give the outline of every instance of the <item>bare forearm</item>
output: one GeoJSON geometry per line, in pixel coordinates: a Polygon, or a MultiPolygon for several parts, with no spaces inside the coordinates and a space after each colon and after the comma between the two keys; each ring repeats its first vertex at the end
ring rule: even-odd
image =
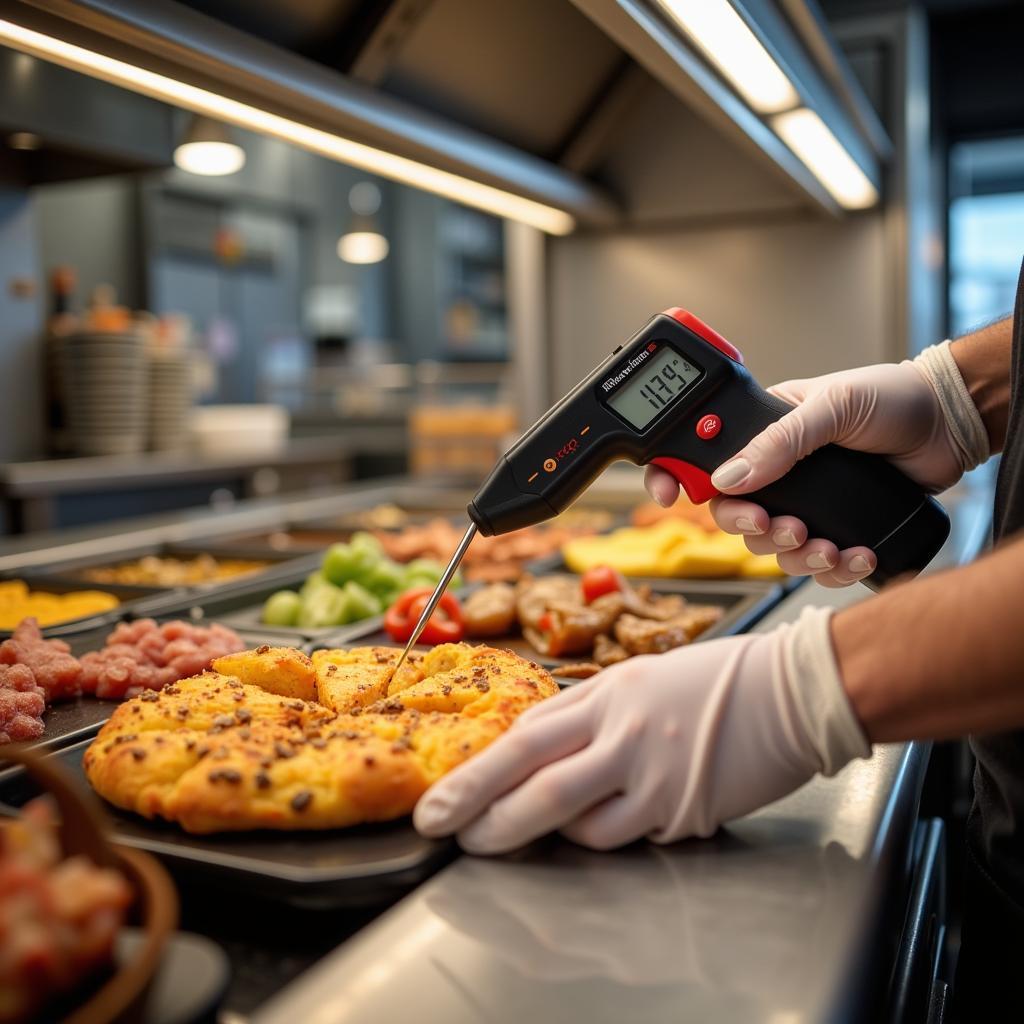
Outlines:
{"type": "Polygon", "coordinates": [[[1002,546],[971,565],[903,584],[838,613],[832,620],[833,642],[842,678],[852,704],[871,741],[879,742],[921,738],[944,738],[1024,727],[1024,636],[1020,611],[1024,604],[1024,539],[1002,546]]]}
{"type": "Polygon", "coordinates": [[[1002,451],[1006,436],[1009,402],[1012,335],[1012,318],[1006,318],[971,334],[955,340],[951,347],[952,353],[986,428],[992,453],[1002,451]]]}

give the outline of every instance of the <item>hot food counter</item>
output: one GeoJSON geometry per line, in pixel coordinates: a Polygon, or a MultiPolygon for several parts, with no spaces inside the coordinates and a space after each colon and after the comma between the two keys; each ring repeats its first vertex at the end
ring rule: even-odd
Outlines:
{"type": "MultiPolygon", "coordinates": [[[[875,1020],[892,1009],[896,1020],[922,1020],[929,999],[941,999],[942,983],[936,980],[944,917],[942,822],[920,818],[919,805],[929,759],[927,744],[880,746],[871,760],[857,763],[727,827],[711,840],[596,854],[552,838],[513,856],[490,860],[461,856],[452,844],[419,842],[407,826],[363,827],[346,835],[189,837],[183,843],[165,826],[155,836],[141,825],[114,817],[120,839],[157,853],[172,870],[182,899],[182,928],[212,938],[227,954],[230,971],[220,1019],[264,1024],[402,1019],[414,1013],[429,1020],[631,1020],[800,1021],[875,1020]]],[[[334,628],[280,627],[236,618],[275,587],[298,582],[320,562],[323,537],[304,537],[300,527],[354,514],[362,525],[399,521],[395,508],[448,514],[466,497],[459,489],[389,481],[301,499],[245,502],[229,513],[182,515],[119,525],[117,536],[94,530],[47,537],[37,548],[27,539],[0,547],[0,574],[62,579],[102,564],[122,565],[206,548],[254,560],[262,552],[267,564],[235,581],[170,581],[87,626],[64,628],[72,648],[109,631],[114,622],[149,615],[202,623],[223,616],[247,644],[289,644],[306,649],[357,642],[380,624],[375,620],[334,628]]],[[[728,630],[765,629],[796,617],[807,602],[842,604],[864,597],[862,590],[834,591],[750,579],[691,584],[703,594],[737,588],[752,599],[745,616],[723,616],[728,630]]],[[[941,558],[947,565],[974,554],[986,535],[986,496],[966,493],[947,502],[955,525],[941,558]]],[[[632,475],[590,492],[587,512],[611,515],[593,529],[615,528],[640,491],[632,475]]],[[[53,745],[54,756],[73,766],[100,719],[53,745]]],[[[0,803],[17,804],[19,789],[10,772],[0,775],[0,803]]]]}

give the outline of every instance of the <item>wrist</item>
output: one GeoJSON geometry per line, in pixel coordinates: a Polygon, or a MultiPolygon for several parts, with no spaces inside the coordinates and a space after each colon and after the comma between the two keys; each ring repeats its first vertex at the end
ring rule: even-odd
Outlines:
{"type": "Polygon", "coordinates": [[[950,349],[975,406],[978,410],[985,425],[991,451],[997,452],[1002,450],[1007,434],[1011,373],[1012,319],[1006,318],[971,334],[957,339],[950,345],[950,349]]]}
{"type": "Polygon", "coordinates": [[[773,680],[779,696],[790,712],[794,728],[803,734],[805,748],[815,761],[815,769],[826,775],[833,775],[854,758],[871,756],[871,747],[845,688],[831,638],[832,609],[808,608],[794,624],[781,627],[775,633],[778,653],[773,664],[773,680]]]}
{"type": "Polygon", "coordinates": [[[987,460],[991,454],[989,436],[980,412],[973,398],[952,351],[951,342],[947,340],[923,351],[910,363],[921,375],[933,391],[949,443],[963,473],[969,471],[987,460]]]}

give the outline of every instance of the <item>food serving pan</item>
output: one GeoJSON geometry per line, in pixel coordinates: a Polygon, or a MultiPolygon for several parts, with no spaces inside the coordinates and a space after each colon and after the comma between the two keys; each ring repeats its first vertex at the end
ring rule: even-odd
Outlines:
{"type": "Polygon", "coordinates": [[[424,525],[434,519],[441,518],[464,523],[466,506],[471,495],[461,501],[449,494],[432,496],[428,493],[417,500],[398,503],[382,502],[338,515],[304,515],[295,512],[273,529],[250,531],[217,539],[219,545],[232,550],[245,549],[300,553],[322,550],[330,544],[349,541],[355,532],[381,530],[398,533],[406,527],[424,525]]]}
{"type": "MultiPolygon", "coordinates": [[[[630,578],[628,582],[634,586],[649,586],[655,596],[679,595],[691,604],[716,605],[724,609],[722,618],[698,637],[697,641],[742,633],[748,630],[779,602],[785,591],[779,583],[760,581],[708,581],[630,578]]],[[[509,650],[543,666],[563,684],[576,681],[559,678],[559,667],[588,662],[591,658],[586,654],[558,658],[540,654],[519,632],[503,636],[470,638],[471,642],[509,650]]],[[[380,624],[369,621],[346,627],[310,645],[311,649],[362,646],[397,646],[380,624]]]]}
{"type": "MultiPolygon", "coordinates": [[[[229,833],[204,836],[192,836],[171,824],[153,822],[105,804],[111,824],[111,841],[157,855],[175,876],[243,894],[258,894],[261,899],[317,910],[372,904],[387,900],[428,878],[456,854],[455,842],[430,840],[417,835],[408,818],[394,822],[326,831],[229,833]]],[[[40,791],[21,767],[0,772],[0,814],[12,815],[40,791]]],[[[53,755],[78,781],[87,786],[82,761],[89,740],[64,748],[53,755]]]]}
{"type": "MultiPolygon", "coordinates": [[[[22,746],[45,751],[53,751],[93,737],[113,713],[120,701],[84,695],[73,700],[61,701],[48,706],[43,716],[44,732],[41,737],[22,746]]],[[[69,645],[74,656],[79,657],[86,653],[100,649],[116,623],[94,626],[86,632],[62,637],[69,645]]],[[[251,631],[237,630],[241,639],[248,647],[256,647],[262,644],[290,645],[290,639],[270,630],[251,631]]],[[[4,747],[0,744],[0,763],[4,762],[4,747]]],[[[177,616],[163,616],[161,622],[177,616]]],[[[210,625],[199,621],[196,625],[210,625]]]]}
{"type": "MultiPolygon", "coordinates": [[[[101,591],[113,595],[120,602],[118,606],[109,610],[71,619],[42,628],[43,635],[50,638],[59,637],[71,642],[73,635],[87,632],[104,625],[112,625],[129,614],[144,615],[150,606],[163,600],[171,593],[165,588],[115,584],[95,584],[54,574],[12,572],[4,576],[4,581],[23,580],[30,591],[41,591],[56,594],[65,594],[80,591],[101,591]]],[[[12,630],[0,629],[0,640],[12,636],[12,630]]],[[[184,591],[176,593],[183,597],[184,591]]]]}
{"type": "Polygon", "coordinates": [[[291,573],[297,560],[308,561],[299,558],[296,552],[273,551],[267,548],[225,547],[218,542],[207,545],[159,543],[130,546],[113,554],[108,552],[56,562],[43,570],[45,574],[75,581],[76,585],[98,590],[116,585],[84,579],[88,570],[113,568],[149,556],[164,558],[192,559],[204,555],[217,559],[261,561],[267,563],[266,567],[251,572],[203,582],[181,584],[155,585],[148,588],[157,593],[166,594],[173,592],[201,593],[258,578],[262,580],[291,573]]]}
{"type": "MultiPolygon", "coordinates": [[[[396,518],[374,518],[374,510],[366,510],[337,517],[308,519],[295,517],[273,530],[246,533],[221,539],[217,543],[225,552],[249,550],[255,558],[262,553],[289,553],[293,556],[313,552],[321,552],[332,544],[348,542],[356,532],[365,531],[399,534],[407,527],[421,527],[436,519],[447,520],[462,532],[467,524],[465,504],[438,501],[435,505],[414,506],[407,504],[394,509],[396,518]]],[[[594,529],[601,531],[622,524],[621,518],[611,514],[573,510],[565,514],[569,519],[594,518],[594,529]]]]}
{"type": "MultiPolygon", "coordinates": [[[[157,605],[149,607],[147,611],[158,618],[179,617],[196,622],[217,622],[241,632],[255,632],[273,634],[277,637],[277,643],[301,647],[313,640],[337,633],[342,627],[335,625],[324,627],[294,627],[264,624],[262,620],[262,607],[269,596],[282,589],[298,590],[309,574],[320,567],[320,557],[291,561],[291,572],[269,578],[265,574],[201,593],[193,592],[172,597],[157,605]]],[[[378,615],[361,622],[380,625],[383,616],[378,615]]]]}

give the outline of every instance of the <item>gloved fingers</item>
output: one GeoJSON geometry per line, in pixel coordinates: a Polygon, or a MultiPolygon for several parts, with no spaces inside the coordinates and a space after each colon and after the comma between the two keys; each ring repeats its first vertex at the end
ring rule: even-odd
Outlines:
{"type": "Polygon", "coordinates": [[[716,524],[727,533],[735,535],[754,536],[764,534],[769,528],[770,518],[767,512],[760,506],[755,503],[735,498],[718,497],[712,500],[710,508],[716,524]]]}
{"type": "Polygon", "coordinates": [[[603,672],[598,675],[564,688],[556,695],[533,705],[515,720],[511,728],[518,729],[553,714],[560,713],[569,707],[589,697],[596,683],[604,677],[605,673],[603,672]]]}
{"type": "Polygon", "coordinates": [[[792,516],[778,516],[771,519],[765,534],[745,537],[746,546],[753,554],[762,555],[778,554],[797,549],[807,541],[807,528],[802,521],[792,516]]]}
{"type": "Polygon", "coordinates": [[[652,827],[649,803],[640,799],[634,794],[623,793],[611,797],[561,828],[561,833],[573,842],[595,850],[609,850],[634,841],[645,835],[652,827]]]}
{"type": "Polygon", "coordinates": [[[822,538],[814,538],[796,549],[778,554],[778,563],[787,574],[795,576],[808,575],[815,575],[832,570],[839,564],[839,551],[835,544],[822,538]]]}
{"type": "Polygon", "coordinates": [[[679,494],[680,486],[677,480],[665,470],[653,465],[649,465],[645,468],[644,479],[644,485],[651,498],[659,505],[666,508],[674,504],[679,494]]]}
{"type": "Polygon", "coordinates": [[[591,746],[572,756],[548,765],[535,773],[484,811],[473,821],[458,831],[459,845],[470,854],[497,854],[515,849],[558,828],[602,800],[617,788],[620,774],[617,767],[618,758],[609,756],[609,752],[591,746]]]}
{"type": "Polygon", "coordinates": [[[590,714],[585,702],[574,702],[560,714],[547,716],[527,726],[510,730],[477,755],[465,762],[434,784],[421,798],[414,809],[413,822],[418,832],[429,837],[448,835],[457,831],[474,819],[500,796],[509,792],[541,768],[568,756],[585,747],[591,738],[590,714]]]}
{"type": "Polygon", "coordinates": [[[802,458],[831,441],[837,440],[838,422],[835,410],[824,392],[815,394],[773,423],[755,437],[734,457],[721,465],[712,475],[712,483],[720,492],[738,494],[755,490],[782,477],[802,458]]]}
{"type": "Polygon", "coordinates": [[[823,586],[830,588],[840,588],[852,585],[870,575],[877,567],[877,559],[872,551],[865,547],[853,547],[839,552],[839,561],[835,568],[829,571],[816,575],[815,580],[823,586]]]}
{"type": "Polygon", "coordinates": [[[772,395],[794,406],[798,405],[806,400],[809,386],[814,379],[797,379],[780,382],[765,389],[772,395]]]}

